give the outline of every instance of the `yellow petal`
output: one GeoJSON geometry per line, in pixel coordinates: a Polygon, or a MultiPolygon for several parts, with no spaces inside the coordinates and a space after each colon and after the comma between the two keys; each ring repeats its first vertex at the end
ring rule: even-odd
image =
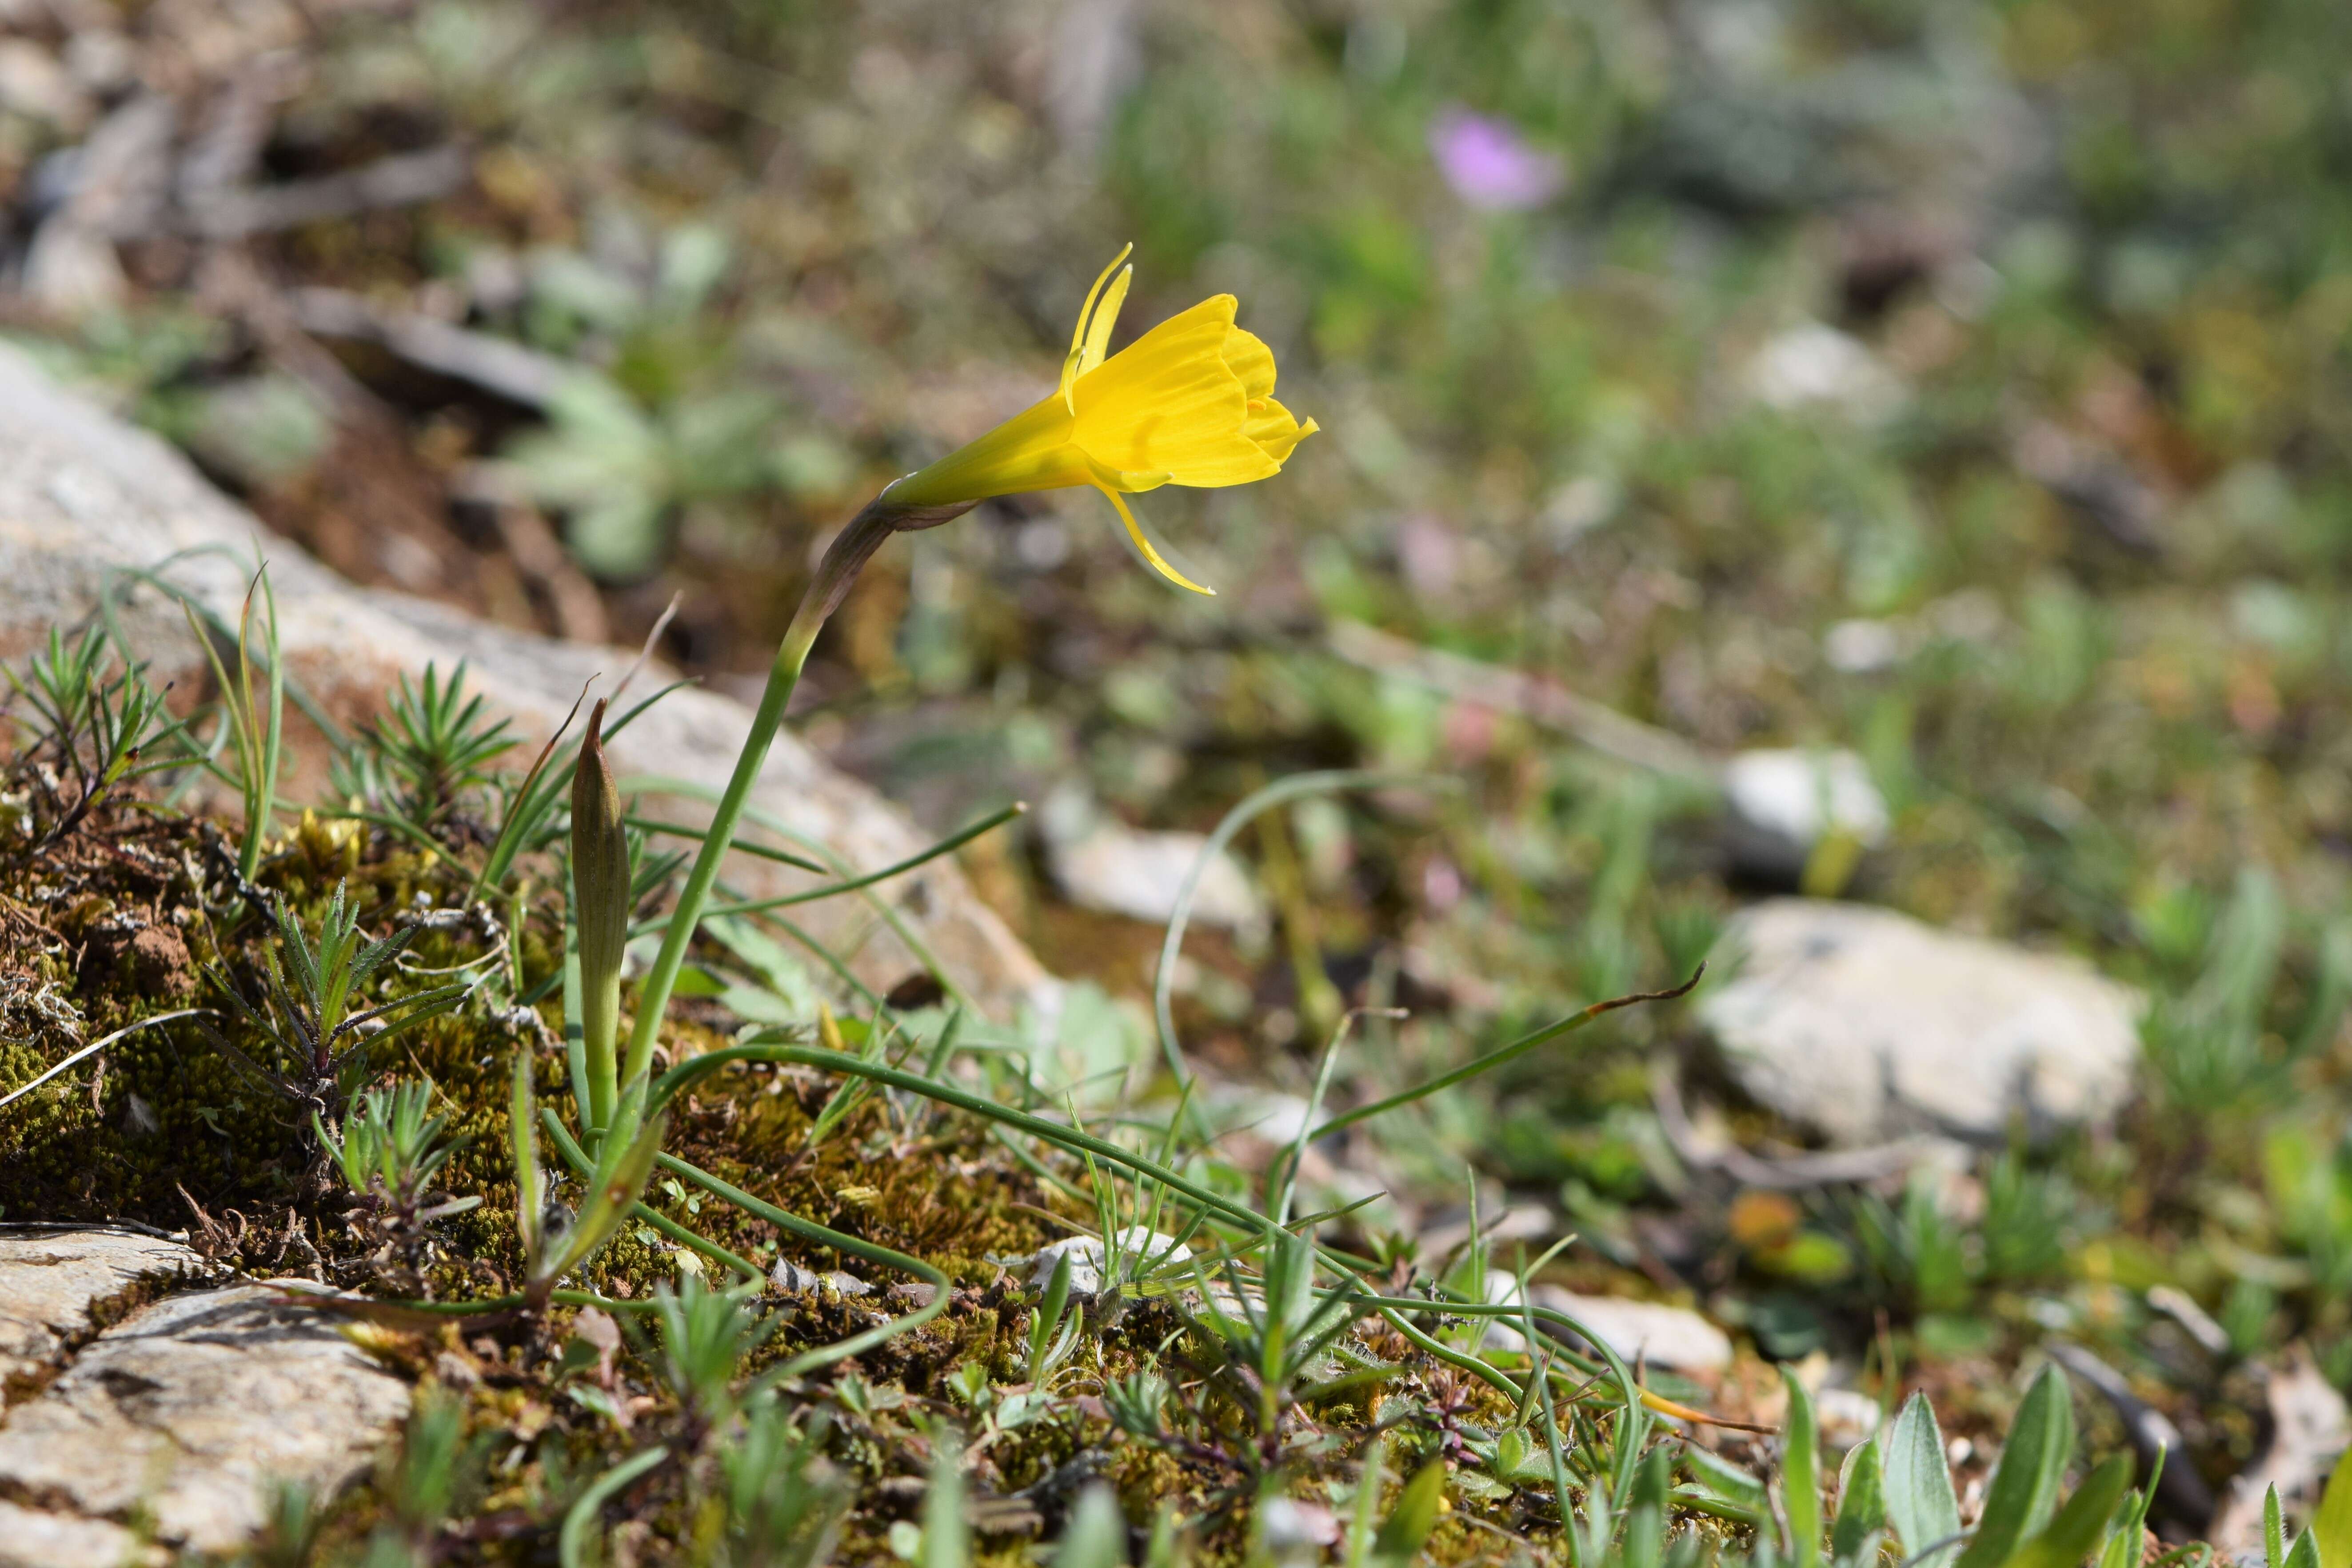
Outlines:
{"type": "Polygon", "coordinates": [[[1131,283],[1132,267],[1122,269],[1106,292],[1090,318],[1076,372],[1082,376],[1105,363],[1108,342],[1131,283]]]}
{"type": "MultiPolygon", "coordinates": [[[[1059,395],[1071,412],[1076,411],[1070,396],[1073,383],[1085,372],[1082,363],[1089,339],[1089,324],[1106,284],[1133,249],[1131,242],[1123,247],[1098,276],[1082,305],[1060,377],[1059,395]]],[[[1117,300],[1123,300],[1127,289],[1127,281],[1123,277],[1116,289],[1117,300]]],[[[1115,302],[1112,308],[1115,316],[1117,306],[1115,302]]]]}
{"type": "Polygon", "coordinates": [[[1249,482],[1278,473],[1280,466],[1242,431],[1249,403],[1244,386],[1222,356],[1236,305],[1233,296],[1221,294],[1162,323],[1078,381],[1073,391],[1076,417],[1072,437],[1094,463],[1115,470],[1168,472],[1178,485],[1209,488],[1249,482]]]}
{"type": "Polygon", "coordinates": [[[1319,428],[1312,418],[1301,424],[1282,404],[1270,398],[1253,400],[1244,427],[1244,434],[1278,465],[1286,461],[1298,442],[1319,428]]]}
{"type": "Polygon", "coordinates": [[[959,450],[894,483],[887,491],[894,499],[912,505],[938,505],[1027,491],[1064,488],[1097,482],[1082,453],[1070,441],[1073,421],[1059,395],[1045,398],[959,450]]]}
{"type": "Polygon", "coordinates": [[[1215,596],[1214,590],[1192,580],[1178,571],[1165,559],[1140,528],[1124,500],[1117,490],[1102,486],[1100,490],[1114,505],[1133,544],[1153,568],[1174,584],[1206,596],[1215,596]]]}
{"type": "Polygon", "coordinates": [[[1236,327],[1230,330],[1221,351],[1222,356],[1244,385],[1245,395],[1253,401],[1270,397],[1276,386],[1276,370],[1274,355],[1265,343],[1252,333],[1236,327]]]}

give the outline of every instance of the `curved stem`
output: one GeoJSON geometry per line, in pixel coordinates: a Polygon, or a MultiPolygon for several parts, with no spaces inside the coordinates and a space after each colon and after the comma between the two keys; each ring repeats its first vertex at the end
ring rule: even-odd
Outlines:
{"type": "Polygon", "coordinates": [[[893,532],[935,526],[971,510],[975,500],[923,509],[889,501],[887,491],[858,512],[827,549],[782,640],[746,739],[674,909],[657,956],[640,986],[636,1014],[621,1077],[625,1082],[648,1070],[663,1016],[717,877],[819,629],[845,595],[862,566],[893,532]]]}
{"type": "Polygon", "coordinates": [[[567,1512],[559,1536],[559,1559],[563,1568],[582,1568],[581,1552],[590,1527],[595,1522],[606,1500],[665,1460],[668,1453],[667,1447],[656,1446],[627,1459],[601,1475],[581,1495],[567,1512]]]}
{"type": "MultiPolygon", "coordinates": [[[[630,1217],[642,1220],[675,1244],[685,1246],[721,1266],[734,1269],[754,1281],[764,1279],[764,1270],[728,1248],[703,1237],[640,1201],[632,1205],[630,1217]]],[[[562,1157],[583,1179],[593,1175],[593,1163],[551,1107],[541,1108],[541,1121],[562,1157]]]]}
{"type": "Polygon", "coordinates": [[[1706,973],[1703,963],[1686,983],[1663,991],[1633,994],[1599,1002],[1412,1089],[1337,1115],[1317,1127],[1303,1142],[1315,1142],[1332,1133],[1496,1068],[1541,1045],[1579,1029],[1611,1012],[1639,1004],[1676,999],[1688,994],[1706,973]]]}
{"type": "Polygon", "coordinates": [[[623,1078],[631,1079],[648,1068],[667,1005],[720,866],[801,672],[820,622],[808,617],[809,603],[805,599],[779,648],[745,742],[670,918],[658,955],[641,984],[623,1078]]]}
{"type": "Polygon", "coordinates": [[[827,1228],[755,1197],[739,1188],[672,1155],[657,1155],[659,1164],[730,1203],[796,1236],[916,1276],[932,1287],[932,1299],[917,1310],[827,1346],[815,1348],[768,1369],[748,1384],[741,1396],[747,1400],[779,1383],[852,1357],[895,1336],[921,1328],[947,1308],[952,1284],[943,1271],[919,1259],[827,1228]]]}
{"type": "Polygon", "coordinates": [[[1250,821],[1272,807],[1303,796],[1328,792],[1387,784],[1415,784],[1426,787],[1457,787],[1450,781],[1368,770],[1327,770],[1293,775],[1253,792],[1226,812],[1199,852],[1181,884],[1163,940],[1154,983],[1154,1013],[1164,1058],[1174,1081],[1181,1087],[1189,1080],[1173,1022],[1172,994],[1176,965],[1200,883],[1215,858],[1250,821]]]}

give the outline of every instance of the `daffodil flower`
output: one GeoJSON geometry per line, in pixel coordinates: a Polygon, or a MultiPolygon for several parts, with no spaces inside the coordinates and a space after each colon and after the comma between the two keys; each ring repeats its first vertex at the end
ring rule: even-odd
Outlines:
{"type": "Polygon", "coordinates": [[[1202,594],[1213,593],[1171,566],[1145,534],[1123,498],[1167,484],[1214,489],[1251,482],[1277,474],[1297,443],[1318,427],[1311,418],[1302,423],[1273,396],[1276,374],[1273,353],[1259,338],[1234,325],[1237,301],[1230,293],[1214,296],[1156,326],[1118,354],[1108,354],[1108,341],[1131,281],[1132,268],[1123,265],[1130,246],[1106,268],[1086,298],[1055,392],[951,455],[898,480],[885,493],[887,501],[913,508],[942,507],[1024,491],[1092,486],[1110,500],[1140,554],[1170,582],[1202,594]]]}
{"type": "Polygon", "coordinates": [[[1273,399],[1276,365],[1265,342],[1234,325],[1236,300],[1219,294],[1161,323],[1114,356],[1107,349],[1132,276],[1124,262],[1131,246],[1115,258],[1088,292],[1055,393],[960,450],[893,483],[850,521],[827,546],[778,649],[745,742],[669,919],[659,952],[642,981],[621,1082],[650,1071],[661,1021],[719,870],[813,644],[867,561],[891,535],[940,526],[990,498],[1031,490],[1092,486],[1111,500],[1137,549],[1160,574],[1184,589],[1212,594],[1171,566],[1140,529],[1123,497],[1172,484],[1206,489],[1247,483],[1277,474],[1300,439],[1318,429],[1273,399]]]}

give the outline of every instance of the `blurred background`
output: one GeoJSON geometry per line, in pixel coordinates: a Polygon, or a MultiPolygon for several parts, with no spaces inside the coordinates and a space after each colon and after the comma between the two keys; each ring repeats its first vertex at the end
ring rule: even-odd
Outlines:
{"type": "Polygon", "coordinates": [[[1219,816],[1263,784],[1312,768],[1399,774],[1261,816],[1209,879],[1175,991],[1185,1041],[1250,1131],[1288,1127],[1345,1008],[1395,1005],[1343,1056],[1339,1097],[1370,1098],[1592,999],[1685,979],[1742,905],[1799,890],[2097,964],[2148,1003],[2129,1104],[2104,1123],[2010,1129],[1871,1186],[1727,1181],[1708,1148],[1819,1142],[1822,1121],[1727,1069],[1690,1004],[1634,1010],[1327,1154],[1333,1190],[1387,1190],[1399,1247],[1479,1221],[1585,1239],[1559,1267],[1585,1286],[1698,1305],[1773,1356],[1894,1354],[1965,1370],[2062,1324],[2180,1413],[2211,1475],[2242,1463],[2263,1419],[2207,1397],[2235,1355],[2305,1337],[2326,1382],[2352,1379],[2352,1153],[2344,1143],[2352,848],[2352,10],[2335,0],[1078,0],[503,4],[503,0],[0,0],[0,305],[10,337],[185,450],[267,520],[349,574],[567,637],[634,645],[676,599],[661,651],[719,689],[751,694],[821,543],[869,494],[1050,387],[1087,282],[1130,239],[1137,274],[1120,339],[1219,289],[1278,354],[1283,400],[1324,427],[1273,482],[1138,498],[1147,522],[1217,599],[1177,595],[1133,566],[1098,496],[1016,497],[884,551],[825,637],[795,711],[800,733],[942,833],[1013,798],[1034,810],[962,853],[974,883],[1077,992],[1063,1036],[1098,1066],[1155,1057],[1143,1008],[1173,887],[1219,816]],[[2153,1285],[2184,1291],[2211,1363],[2151,1330],[2153,1285]]]}

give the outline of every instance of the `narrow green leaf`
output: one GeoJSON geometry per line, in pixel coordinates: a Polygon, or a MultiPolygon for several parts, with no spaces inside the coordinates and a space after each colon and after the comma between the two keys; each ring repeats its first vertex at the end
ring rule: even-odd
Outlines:
{"type": "MultiPolygon", "coordinates": [[[[547,1285],[579,1267],[602,1247],[624,1221],[648,1182],[666,1129],[666,1118],[657,1115],[645,1123],[617,1157],[600,1160],[599,1169],[574,1224],[564,1236],[556,1258],[532,1283],[547,1285]]],[[[617,1146],[617,1134],[608,1139],[608,1149],[617,1146]]]]}
{"type": "Polygon", "coordinates": [[[971,1557],[971,1534],[966,1514],[961,1442],[952,1428],[940,1430],[934,1436],[934,1456],[930,1484],[924,1502],[919,1568],[966,1568],[971,1557]]]}
{"type": "Polygon", "coordinates": [[[2263,1543],[2266,1568],[2284,1568],[2285,1547],[2281,1504],[2276,1487],[2273,1483],[2266,1490],[2263,1505],[2263,1543]]]}
{"type": "Polygon", "coordinates": [[[2048,1365],[2037,1378],[2022,1402],[1988,1486],[1987,1498],[1975,1535],[1953,1568],[1998,1568],[2049,1521],[2054,1510],[2063,1473],[2074,1446],[2074,1427],[2070,1387],[2056,1365],[2048,1365]]]}
{"type": "Polygon", "coordinates": [[[1840,1564],[1863,1564],[1875,1560],[1878,1541],[1887,1521],[1879,1436],[1874,1435],[1850,1453],[1842,1474],[1838,1510],[1832,1531],[1832,1558],[1840,1564]]]}
{"type": "Polygon", "coordinates": [[[2337,1464],[2326,1486],[2308,1534],[2313,1537],[2322,1568],[2352,1568],[2352,1449],[2348,1449],[2337,1464]]]}
{"type": "Polygon", "coordinates": [[[2307,1529],[2296,1540],[2286,1554],[2284,1568],[2322,1568],[2315,1531],[2307,1529]]]}
{"type": "Polygon", "coordinates": [[[1431,1460],[1413,1475],[1402,1489],[1396,1505],[1375,1536],[1370,1559],[1379,1568],[1409,1568],[1417,1559],[1438,1518],[1444,1497],[1445,1468],[1443,1458],[1431,1460]]]}
{"type": "Polygon", "coordinates": [[[1961,1523],[1958,1500],[1950,1479],[1944,1440],[1932,1407],[1923,1394],[1913,1394],[1887,1436],[1883,1459],[1883,1479],[1886,1510],[1906,1553],[1918,1561],[1917,1568],[1933,1568],[1958,1554],[1961,1523]]]}
{"type": "Polygon", "coordinates": [[[515,1058],[510,1100],[510,1132],[512,1158],[518,1190],[517,1226],[528,1266],[536,1268],[541,1251],[542,1188],[537,1158],[532,1103],[530,1053],[527,1048],[518,1047],[515,1058]]]}
{"type": "Polygon", "coordinates": [[[2007,1559],[2005,1568],[2077,1568],[2098,1543],[2116,1509],[2128,1489],[2134,1464],[2126,1456],[2114,1456],[2093,1471],[2046,1528],[2007,1559]]]}
{"type": "Polygon", "coordinates": [[[1790,1404],[1783,1434],[1784,1451],[1781,1472],[1782,1505],[1789,1532],[1791,1560],[1797,1568],[1811,1568],[1818,1562],[1822,1537],[1817,1417],[1809,1394],[1791,1370],[1783,1365],[1781,1372],[1790,1404]]]}
{"type": "Polygon", "coordinates": [[[1693,1445],[1686,1447],[1682,1456],[1696,1485],[1713,1496],[1756,1511],[1768,1511],[1769,1504],[1766,1484],[1747,1469],[1709,1450],[1693,1445]]]}
{"type": "Polygon", "coordinates": [[[1097,1482],[1083,1491],[1054,1558],[1054,1568],[1126,1568],[1126,1522],[1114,1494],[1108,1486],[1097,1482]]]}

